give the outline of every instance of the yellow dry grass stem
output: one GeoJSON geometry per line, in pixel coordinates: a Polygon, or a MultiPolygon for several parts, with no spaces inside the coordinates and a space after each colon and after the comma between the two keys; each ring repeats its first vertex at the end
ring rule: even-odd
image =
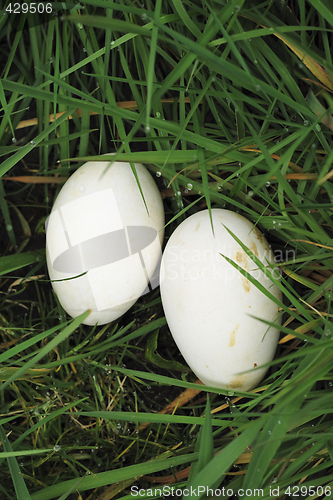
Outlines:
{"type": "MultiPolygon", "coordinates": [[[[135,101],[124,101],[116,103],[119,108],[130,110],[136,110],[138,106],[135,101]]],[[[32,118],[34,119],[23,120],[17,125],[16,130],[23,128],[30,127],[38,124],[38,118],[32,118]]],[[[63,112],[59,112],[55,114],[53,113],[49,115],[48,120],[50,124],[60,117],[66,112],[64,110],[63,112]]],[[[177,99],[173,98],[168,98],[166,99],[161,99],[161,102],[166,103],[172,103],[177,99]]],[[[82,110],[78,108],[75,112],[76,116],[80,118],[82,115],[82,110]]],[[[95,112],[89,112],[90,116],[99,114],[101,113],[95,112]]],[[[190,101],[188,97],[185,97],[185,103],[189,103],[190,101]]],[[[73,120],[73,114],[68,118],[73,120]]]]}

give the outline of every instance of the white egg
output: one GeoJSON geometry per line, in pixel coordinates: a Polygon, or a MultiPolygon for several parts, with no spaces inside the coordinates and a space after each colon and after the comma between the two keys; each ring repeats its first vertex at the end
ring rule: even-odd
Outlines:
{"type": "Polygon", "coordinates": [[[153,178],[142,164],[134,163],[142,190],[141,195],[136,179],[129,163],[117,162],[89,162],[81,166],[66,182],[57,197],[47,222],[46,237],[46,248],[48,271],[55,292],[62,306],[70,316],[76,317],[88,309],[92,310],[84,323],[90,325],[107,323],[117,319],[127,311],[141,295],[158,286],[159,278],[154,272],[161,260],[161,245],[164,233],[164,211],[161,196],[153,178]]]}
{"type": "Polygon", "coordinates": [[[187,363],[200,380],[207,385],[232,390],[247,391],[255,387],[265,375],[267,368],[254,369],[272,360],[276,350],[279,334],[278,327],[280,323],[277,305],[220,255],[225,255],[249,273],[257,280],[275,297],[281,300],[280,290],[257,266],[228,232],[226,227],[266,265],[268,261],[274,264],[274,256],[264,236],[252,223],[242,216],[228,210],[212,209],[214,236],[208,210],[201,211],[183,221],[170,237],[163,254],[161,269],[161,296],[166,319],[174,339],[187,363]],[[251,316],[255,316],[276,324],[277,328],[270,327],[251,316]]]}

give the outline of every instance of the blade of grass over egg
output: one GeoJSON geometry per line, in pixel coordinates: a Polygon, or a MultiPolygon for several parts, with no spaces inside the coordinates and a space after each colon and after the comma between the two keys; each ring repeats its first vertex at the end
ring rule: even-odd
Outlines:
{"type": "MultiPolygon", "coordinates": [[[[272,272],[265,266],[251,250],[246,247],[242,242],[230,229],[225,226],[226,230],[241,247],[244,251],[253,261],[262,272],[264,272],[277,287],[281,289],[284,294],[310,322],[311,319],[308,313],[304,307],[301,302],[297,301],[293,295],[284,287],[281,284],[280,280],[276,278],[272,272]]],[[[227,257],[223,255],[226,260],[237,269],[259,289],[267,296],[269,297],[282,308],[285,309],[285,306],[279,301],[263,286],[248,273],[244,269],[239,266],[233,261],[227,257]]]]}

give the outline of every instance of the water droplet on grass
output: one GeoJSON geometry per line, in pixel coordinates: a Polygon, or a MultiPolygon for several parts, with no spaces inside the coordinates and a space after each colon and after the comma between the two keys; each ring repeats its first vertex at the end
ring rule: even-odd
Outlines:
{"type": "Polygon", "coordinates": [[[30,144],[33,146],[36,144],[34,140],[30,141],[30,144]]]}
{"type": "Polygon", "coordinates": [[[161,177],[161,172],[159,171],[156,172],[156,177],[161,177]]]}

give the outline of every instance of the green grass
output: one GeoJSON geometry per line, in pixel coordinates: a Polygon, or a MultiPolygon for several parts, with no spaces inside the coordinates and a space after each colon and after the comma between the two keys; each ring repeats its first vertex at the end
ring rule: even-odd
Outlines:
{"type": "MultiPolygon", "coordinates": [[[[333,84],[332,78],[333,8],[328,0],[273,1],[211,0],[207,2],[170,0],[151,2],[84,0],[42,24],[30,15],[0,16],[0,99],[1,111],[0,134],[0,383],[0,498],[21,500],[134,498],[130,487],[142,488],[140,498],[162,498],[163,482],[154,483],[150,476],[164,477],[170,488],[225,488],[223,499],[243,488],[249,498],[271,498],[292,498],[292,493],[307,498],[333,498],[333,434],[332,430],[333,384],[333,290],[333,189],[332,176],[333,84]],[[269,372],[258,388],[246,393],[211,388],[196,384],[196,376],[187,370],[166,325],[158,289],[139,299],[130,311],[113,324],[92,328],[68,317],[53,294],[46,270],[44,222],[65,179],[88,159],[116,151],[118,160],[143,162],[155,177],[163,197],[167,223],[165,241],[184,218],[204,208],[226,208],[242,214],[259,227],[277,252],[289,252],[288,261],[280,262],[281,280],[276,282],[283,291],[281,341],[269,372]],[[185,390],[194,390],[186,405],[178,405],[170,414],[158,413],[185,390]]],[[[206,498],[205,490],[194,498],[206,498]]]]}

